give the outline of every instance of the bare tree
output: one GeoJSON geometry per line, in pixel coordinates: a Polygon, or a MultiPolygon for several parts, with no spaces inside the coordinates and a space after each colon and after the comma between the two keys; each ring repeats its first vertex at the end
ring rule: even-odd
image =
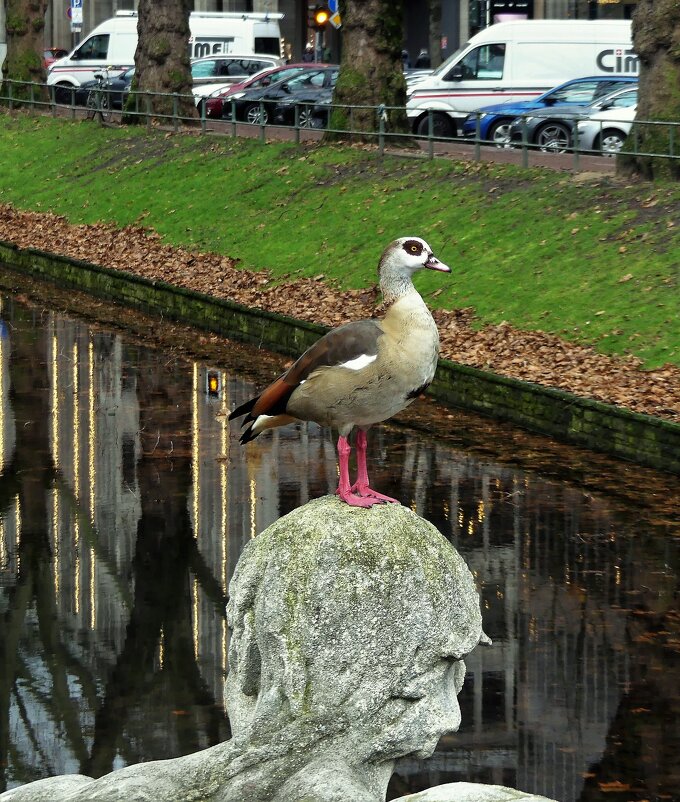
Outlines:
{"type": "Polygon", "coordinates": [[[192,82],[189,53],[189,15],[193,3],[189,0],[139,0],[138,11],[138,43],[135,55],[135,67],[134,90],[157,95],[153,99],[153,111],[158,114],[171,114],[176,101],[178,113],[182,118],[194,118],[198,116],[192,96],[192,82]],[[169,95],[179,95],[176,100],[169,95]]]}
{"type": "MultiPolygon", "coordinates": [[[[633,19],[633,46],[640,59],[639,99],[636,120],[672,121],[680,123],[680,6],[675,0],[639,0],[633,19]]],[[[628,175],[636,173],[650,179],[663,177],[680,178],[680,164],[675,160],[655,157],[622,154],[618,158],[618,172],[628,175]]],[[[673,140],[677,138],[677,128],[670,126],[653,126],[635,122],[628,139],[628,143],[635,143],[637,152],[649,154],[661,154],[668,153],[673,140]]]]}
{"type": "MultiPolygon", "coordinates": [[[[345,0],[339,4],[343,28],[343,49],[340,73],[334,94],[334,104],[357,107],[385,105],[390,132],[408,132],[408,123],[404,109],[406,98],[406,87],[402,67],[401,53],[403,46],[403,13],[402,0],[345,0]]],[[[349,109],[334,109],[331,127],[349,127],[350,121],[353,130],[364,131],[376,131],[378,122],[375,109],[355,108],[350,115],[349,109]]]]}
{"type": "MultiPolygon", "coordinates": [[[[45,83],[46,75],[42,55],[44,45],[43,41],[47,0],[4,0],[5,7],[7,42],[7,53],[3,68],[4,79],[18,81],[45,83]]],[[[30,94],[30,88],[13,85],[12,90],[14,96],[27,98],[30,94]]]]}

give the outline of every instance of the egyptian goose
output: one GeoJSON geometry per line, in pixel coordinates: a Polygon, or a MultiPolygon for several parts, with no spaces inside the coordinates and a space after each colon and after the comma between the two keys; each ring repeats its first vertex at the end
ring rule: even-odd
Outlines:
{"type": "Polygon", "coordinates": [[[351,506],[369,507],[380,502],[399,502],[370,488],[366,464],[367,431],[371,425],[386,420],[408,406],[431,382],[435,372],[439,350],[439,338],[436,325],[426,305],[412,283],[412,274],[423,268],[451,273],[450,268],[437,259],[426,241],[416,237],[403,237],[394,241],[384,250],[379,263],[380,290],[388,307],[383,320],[368,319],[346,324],[330,331],[314,344],[281,376],[256,397],[239,406],[229,416],[230,421],[245,415],[240,442],[245,445],[267,429],[300,420],[313,421],[339,430],[338,444],[339,480],[337,495],[351,506]],[[357,482],[351,486],[349,477],[350,431],[356,428],[357,482]]]}

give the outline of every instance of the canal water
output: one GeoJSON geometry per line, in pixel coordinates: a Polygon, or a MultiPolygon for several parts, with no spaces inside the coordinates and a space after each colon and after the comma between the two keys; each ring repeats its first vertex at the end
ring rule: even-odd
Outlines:
{"type": "MultiPolygon", "coordinates": [[[[244,449],[229,428],[226,415],[280,369],[282,360],[207,335],[156,322],[22,281],[0,272],[0,791],[57,773],[80,772],[97,776],[131,763],[186,754],[229,738],[229,724],[222,705],[228,636],[224,610],[228,583],[244,544],[283,513],[336,488],[336,459],[332,433],[313,425],[293,426],[264,435],[244,449]]],[[[435,524],[463,555],[479,584],[485,628],[495,645],[472,653],[460,698],[463,718],[460,732],[445,737],[430,760],[402,759],[390,785],[390,797],[449,781],[464,780],[510,785],[560,800],[680,800],[680,611],[678,597],[680,480],[521,433],[513,428],[419,401],[410,415],[370,432],[369,457],[374,484],[435,524]]]]}

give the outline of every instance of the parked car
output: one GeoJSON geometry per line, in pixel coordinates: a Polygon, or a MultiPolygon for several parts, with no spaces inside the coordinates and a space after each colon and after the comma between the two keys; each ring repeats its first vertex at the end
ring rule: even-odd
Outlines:
{"type": "Polygon", "coordinates": [[[637,76],[589,76],[568,81],[530,100],[501,103],[483,107],[476,113],[471,114],[463,121],[462,132],[464,136],[473,137],[477,135],[477,123],[479,119],[479,135],[481,140],[492,142],[500,147],[507,146],[510,141],[509,136],[510,124],[514,118],[533,109],[542,109],[559,105],[587,105],[625,85],[638,82],[637,76]]]}
{"type": "Polygon", "coordinates": [[[580,120],[589,119],[592,115],[612,107],[613,102],[621,103],[621,107],[637,104],[638,89],[637,85],[631,85],[602,97],[587,106],[568,104],[531,112],[527,115],[516,118],[510,125],[511,145],[518,146],[523,143],[525,134],[527,144],[535,146],[544,151],[563,152],[571,148],[573,127],[580,120]]]}
{"type": "Polygon", "coordinates": [[[206,108],[206,117],[213,118],[222,118],[224,110],[224,103],[236,93],[248,89],[254,89],[266,87],[278,81],[295,76],[305,70],[310,70],[325,66],[321,64],[309,63],[283,65],[264,69],[249,78],[234,83],[206,84],[194,87],[194,94],[200,113],[203,103],[206,108]]]}
{"type": "Polygon", "coordinates": [[[53,47],[43,50],[43,64],[46,69],[57,60],[68,55],[68,51],[62,48],[53,47]]]}
{"type": "MultiPolygon", "coordinates": [[[[295,104],[298,108],[298,123],[301,127],[323,129],[328,127],[332,105],[334,86],[329,86],[320,89],[302,99],[301,97],[296,99],[295,104]]],[[[282,103],[277,110],[274,121],[286,124],[284,117],[286,110],[285,105],[282,103]]],[[[294,106],[288,124],[295,125],[295,111],[294,106]]]]}
{"type": "Polygon", "coordinates": [[[264,87],[242,91],[232,95],[225,113],[231,116],[231,107],[234,107],[236,119],[253,124],[265,124],[275,122],[281,124],[294,124],[296,106],[300,109],[298,122],[303,127],[308,125],[308,110],[318,99],[322,90],[334,87],[338,76],[339,69],[338,65],[326,65],[264,87]]]}
{"type": "Polygon", "coordinates": [[[577,123],[578,146],[581,151],[593,151],[606,155],[616,155],[622,148],[626,138],[630,132],[637,109],[637,104],[622,106],[615,103],[612,107],[594,114],[587,120],[582,120],[577,123]]]}
{"type": "Polygon", "coordinates": [[[254,75],[264,69],[284,65],[284,60],[275,56],[264,54],[228,54],[226,55],[215,55],[191,60],[191,70],[194,85],[207,84],[219,82],[226,83],[235,82],[254,75]]]}
{"type": "MultiPolygon", "coordinates": [[[[121,109],[125,98],[129,92],[135,69],[136,68],[132,67],[119,72],[115,71],[109,74],[104,86],[109,98],[109,104],[111,108],[121,109]]],[[[85,106],[90,91],[98,85],[98,80],[91,80],[85,82],[73,90],[74,100],[74,104],[85,106]]],[[[62,90],[69,95],[60,101],[58,97],[56,102],[71,102],[70,91],[61,87],[55,87],[56,90],[62,90]]]]}

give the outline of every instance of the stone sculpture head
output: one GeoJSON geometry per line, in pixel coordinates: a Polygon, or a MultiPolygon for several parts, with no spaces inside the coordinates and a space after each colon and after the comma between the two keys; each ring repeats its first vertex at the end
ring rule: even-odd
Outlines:
{"type": "Polygon", "coordinates": [[[441,735],[459,728],[460,714],[457,698],[465,674],[463,659],[484,637],[478,597],[471,573],[452,545],[432,526],[403,506],[389,505],[354,511],[330,497],[316,500],[282,518],[249,544],[241,557],[231,583],[228,616],[232,630],[226,700],[235,740],[247,750],[260,745],[287,775],[302,767],[301,754],[318,769],[327,759],[351,767],[360,774],[367,767],[381,767],[377,777],[365,781],[381,800],[395,759],[406,754],[431,755],[441,735]]]}

